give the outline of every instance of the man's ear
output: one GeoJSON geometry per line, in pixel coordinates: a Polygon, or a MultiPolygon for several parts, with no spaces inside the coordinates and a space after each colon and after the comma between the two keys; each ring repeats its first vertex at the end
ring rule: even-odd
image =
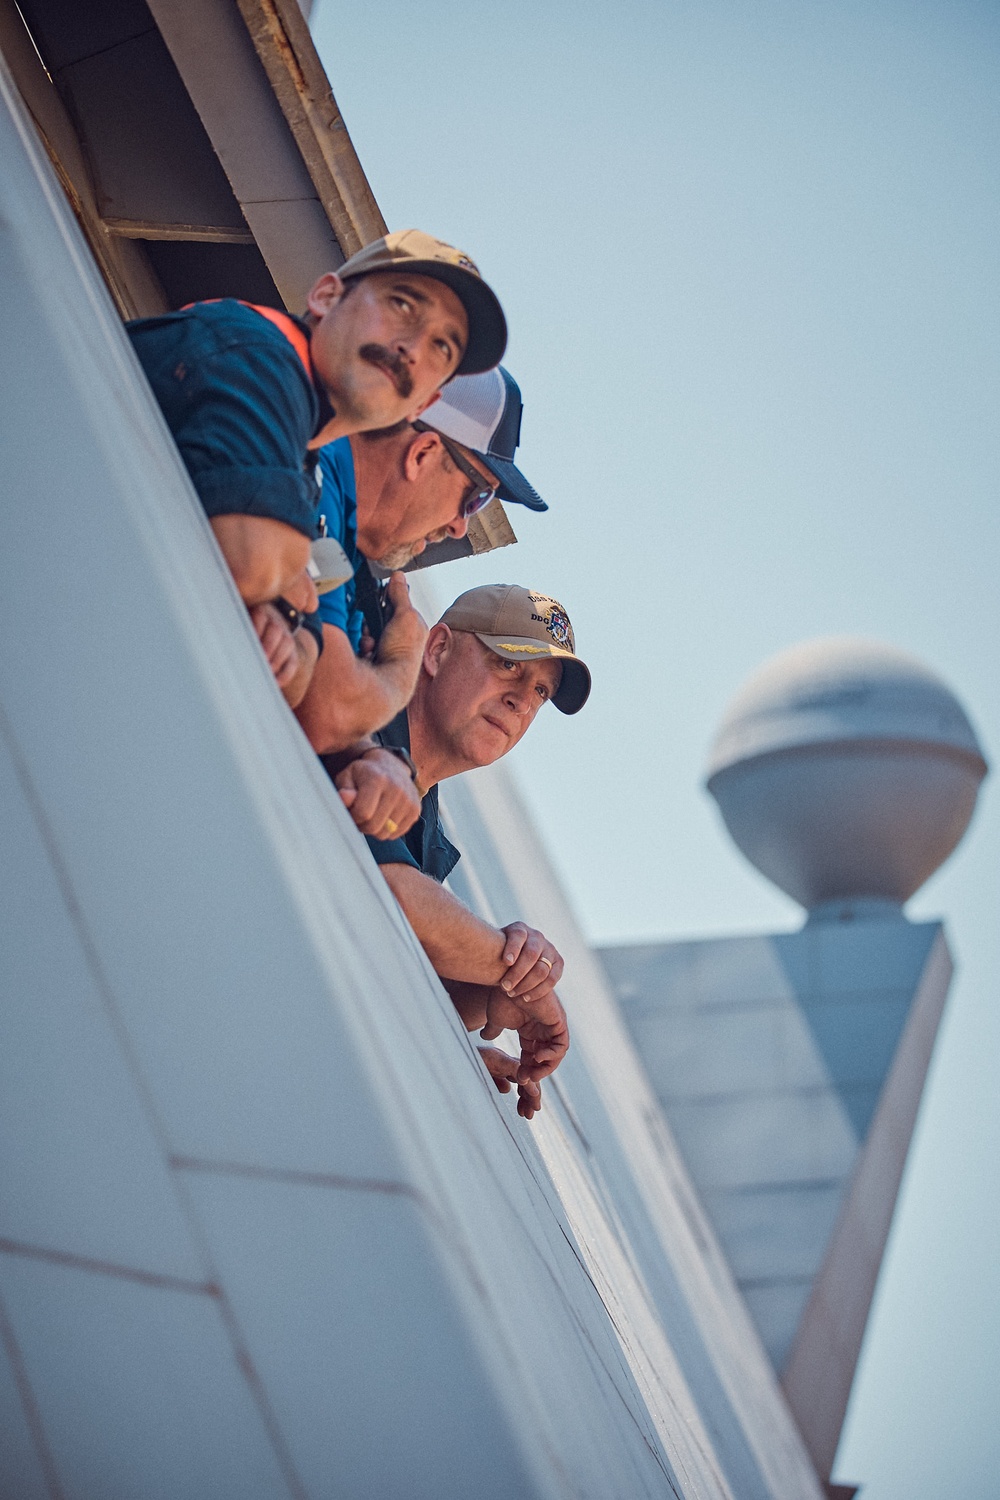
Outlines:
{"type": "Polygon", "coordinates": [[[424,647],[423,666],[429,677],[435,677],[450,649],[452,638],[452,631],[447,625],[440,622],[431,628],[424,647]]]}
{"type": "Polygon", "coordinates": [[[345,284],[336,272],[328,272],[321,277],[310,290],[307,300],[308,311],[320,320],[344,296],[345,284]]]}
{"type": "Polygon", "coordinates": [[[433,430],[413,434],[403,453],[403,471],[406,479],[414,483],[421,475],[430,459],[444,449],[439,435],[433,430]]]}

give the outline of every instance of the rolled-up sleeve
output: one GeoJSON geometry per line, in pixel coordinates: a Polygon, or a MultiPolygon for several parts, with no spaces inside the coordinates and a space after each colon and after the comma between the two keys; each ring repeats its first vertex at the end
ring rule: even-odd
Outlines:
{"type": "Polygon", "coordinates": [[[381,840],[371,836],[365,835],[366,841],[376,862],[381,865],[394,864],[406,864],[419,871],[420,866],[411,853],[403,839],[381,840]]]}
{"type": "Polygon", "coordinates": [[[227,514],[244,514],[282,521],[311,539],[316,535],[319,489],[306,465],[307,451],[319,413],[318,396],[295,349],[281,333],[252,310],[237,303],[200,304],[192,309],[129,325],[129,334],[206,513],[211,517],[227,514]]]}
{"type": "Polygon", "coordinates": [[[304,372],[293,349],[269,344],[224,350],[203,363],[191,377],[199,388],[191,422],[181,424],[173,433],[208,516],[237,513],[281,520],[309,537],[315,537],[319,495],[318,486],[303,465],[310,435],[310,399],[304,372]]]}
{"type": "Polygon", "coordinates": [[[233,465],[190,470],[191,477],[207,515],[243,514],[282,521],[312,539],[316,532],[317,496],[315,485],[307,475],[273,467],[241,467],[233,465]]]}

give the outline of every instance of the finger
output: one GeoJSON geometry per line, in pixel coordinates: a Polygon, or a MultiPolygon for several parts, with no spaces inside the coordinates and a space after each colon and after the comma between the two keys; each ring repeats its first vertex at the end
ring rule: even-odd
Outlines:
{"type": "Polygon", "coordinates": [[[523,1082],[535,1080],[545,1076],[556,1068],[568,1051],[569,1043],[568,1033],[552,1040],[526,1042],[522,1046],[521,1062],[518,1073],[518,1081],[523,1082]]]}
{"type": "Polygon", "coordinates": [[[298,669],[297,660],[293,653],[279,668],[272,663],[272,671],[279,688],[284,689],[294,678],[298,669]]]}
{"type": "Polygon", "coordinates": [[[524,1084],[540,1081],[551,1074],[558,1065],[558,1059],[550,1062],[540,1062],[522,1063],[519,1068],[518,1077],[518,1084],[524,1084]]]}
{"type": "Polygon", "coordinates": [[[371,836],[384,840],[394,840],[403,838],[410,828],[414,820],[407,810],[406,814],[400,813],[398,818],[386,814],[384,803],[380,803],[367,819],[362,831],[371,836]]]}
{"type": "Polygon", "coordinates": [[[247,609],[253,627],[259,638],[263,638],[264,633],[271,618],[267,604],[258,604],[247,609]]]}
{"type": "Polygon", "coordinates": [[[410,596],[408,582],[403,572],[394,572],[389,578],[386,589],[388,599],[393,606],[394,612],[410,607],[410,596]]]}
{"type": "Polygon", "coordinates": [[[522,949],[527,935],[527,927],[520,923],[512,923],[506,930],[506,941],[502,956],[502,962],[509,966],[514,964],[522,949]]]}
{"type": "Polygon", "coordinates": [[[522,1044],[522,1053],[527,1052],[529,1056],[539,1060],[554,1058],[561,1058],[569,1049],[569,1036],[567,1031],[561,1030],[539,1038],[532,1038],[522,1044]]]}
{"type": "Polygon", "coordinates": [[[357,796],[357,791],[355,787],[348,785],[338,789],[338,793],[343,803],[346,808],[351,808],[357,796]]]}
{"type": "Polygon", "coordinates": [[[526,1083],[539,1080],[549,1075],[559,1066],[568,1048],[562,1048],[523,1056],[518,1070],[518,1083],[526,1083]]]}
{"type": "Polygon", "coordinates": [[[517,958],[501,982],[505,990],[510,994],[534,967],[547,945],[542,934],[533,929],[528,929],[522,946],[517,958]]]}
{"type": "Polygon", "coordinates": [[[509,991],[511,997],[520,1000],[526,1000],[531,1003],[536,1003],[554,990],[561,973],[557,976],[555,965],[550,965],[543,959],[539,959],[535,965],[513,989],[509,991]]]}
{"type": "Polygon", "coordinates": [[[565,965],[561,955],[548,943],[537,961],[534,970],[529,973],[517,988],[518,997],[522,998],[532,990],[542,988],[546,993],[559,983],[563,975],[565,965]]]}
{"type": "Polygon", "coordinates": [[[486,1024],[479,1033],[482,1039],[489,1041],[494,1040],[500,1036],[505,1028],[503,1025],[489,1019],[486,1024]]]}
{"type": "Polygon", "coordinates": [[[485,1064],[495,1078],[502,1078],[512,1082],[516,1080],[518,1068],[518,1059],[509,1055],[501,1049],[493,1047],[483,1047],[479,1050],[485,1064]]]}
{"type": "Polygon", "coordinates": [[[352,809],[352,816],[363,832],[375,834],[386,821],[381,806],[381,789],[378,778],[361,774],[357,780],[357,799],[352,809]]]}
{"type": "Polygon", "coordinates": [[[420,808],[415,809],[407,802],[395,809],[392,816],[398,830],[392,837],[401,837],[408,833],[420,816],[420,808]]]}
{"type": "Polygon", "coordinates": [[[360,831],[367,836],[382,841],[392,841],[399,837],[398,827],[390,820],[380,820],[376,818],[357,824],[360,831]]]}
{"type": "Polygon", "coordinates": [[[272,671],[279,685],[283,687],[294,677],[298,669],[298,657],[294,642],[289,639],[286,643],[282,642],[272,657],[271,662],[272,671]]]}
{"type": "Polygon", "coordinates": [[[284,596],[293,607],[303,613],[311,613],[317,610],[319,606],[319,600],[314,583],[307,569],[303,569],[285,588],[284,596]]]}
{"type": "Polygon", "coordinates": [[[540,1083],[532,1082],[518,1084],[518,1113],[523,1117],[530,1120],[536,1112],[542,1108],[540,1083]]]}
{"type": "Polygon", "coordinates": [[[386,795],[383,801],[382,809],[387,817],[391,817],[396,824],[401,834],[407,832],[421,814],[421,804],[419,798],[412,795],[407,788],[395,789],[395,795],[386,795]]]}
{"type": "Polygon", "coordinates": [[[274,621],[273,617],[265,615],[258,628],[258,634],[262,648],[268,660],[273,664],[273,660],[288,633],[274,621]]]}

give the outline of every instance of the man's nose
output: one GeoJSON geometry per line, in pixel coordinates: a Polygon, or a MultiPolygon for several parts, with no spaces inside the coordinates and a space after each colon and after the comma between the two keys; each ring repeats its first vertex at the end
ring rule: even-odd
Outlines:
{"type": "Polygon", "coordinates": [[[468,528],[468,518],[460,512],[445,529],[445,533],[449,536],[455,538],[462,538],[467,534],[468,528]]]}
{"type": "Polygon", "coordinates": [[[505,695],[505,700],[514,712],[522,715],[529,711],[531,704],[531,689],[529,684],[521,682],[509,686],[505,695]]]}
{"type": "Polygon", "coordinates": [[[296,609],[304,613],[311,613],[317,610],[319,601],[315,586],[306,569],[303,569],[295,578],[291,584],[285,591],[284,598],[296,609]]]}

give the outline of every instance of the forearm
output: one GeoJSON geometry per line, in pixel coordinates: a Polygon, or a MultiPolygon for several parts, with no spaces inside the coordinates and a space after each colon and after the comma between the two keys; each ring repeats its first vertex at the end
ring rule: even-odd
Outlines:
{"type": "Polygon", "coordinates": [[[506,941],[505,933],[477,917],[446,889],[411,866],[402,864],[385,864],[380,868],[436,972],[445,979],[486,987],[496,986],[509,970],[503,959],[506,941]]]}
{"type": "Polygon", "coordinates": [[[342,750],[385,726],[408,702],[415,686],[416,670],[410,661],[391,658],[383,662],[367,662],[355,656],[344,633],[334,627],[324,625],[324,650],[317,663],[307,690],[297,709],[297,716],[311,744],[318,754],[326,754],[342,750]]]}
{"type": "Polygon", "coordinates": [[[487,1020],[487,1005],[491,987],[443,978],[442,982],[451,999],[458,1014],[468,1031],[478,1031],[484,1027],[487,1020]]]}
{"type": "MultiPolygon", "coordinates": [[[[284,522],[271,518],[235,513],[211,516],[210,524],[244,602],[250,607],[293,592],[297,580],[303,575],[309,561],[310,545],[308,537],[284,522]]],[[[300,606],[311,610],[316,607],[315,590],[310,601],[300,606]]]]}

